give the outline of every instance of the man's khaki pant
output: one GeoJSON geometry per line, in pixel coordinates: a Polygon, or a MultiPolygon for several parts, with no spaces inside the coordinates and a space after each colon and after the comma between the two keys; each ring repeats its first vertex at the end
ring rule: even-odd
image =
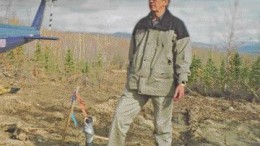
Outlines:
{"type": "Polygon", "coordinates": [[[115,112],[112,124],[110,131],[109,140],[108,146],[124,146],[125,142],[126,134],[129,128],[129,127],[133,120],[137,115],[140,111],[142,107],[146,104],[149,99],[151,98],[154,109],[154,124],[155,128],[154,130],[155,142],[157,146],[171,146],[172,138],[172,121],[171,123],[172,115],[172,110],[173,106],[171,97],[157,97],[153,96],[139,95],[136,90],[131,90],[129,91],[125,91],[120,100],[115,112]]]}

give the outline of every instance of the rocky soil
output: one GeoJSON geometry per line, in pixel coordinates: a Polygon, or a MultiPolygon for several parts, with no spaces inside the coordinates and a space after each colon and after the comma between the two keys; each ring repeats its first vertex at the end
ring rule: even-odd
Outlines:
{"type": "MultiPolygon", "coordinates": [[[[36,78],[26,79],[17,79],[0,74],[0,89],[6,89],[1,91],[0,100],[0,145],[7,146],[59,146],[62,141],[62,137],[68,117],[70,108],[70,97],[77,86],[80,86],[80,94],[84,99],[87,105],[88,113],[94,117],[94,122],[95,134],[100,136],[107,137],[113,114],[116,105],[124,88],[125,78],[125,73],[108,71],[103,73],[101,80],[93,80],[85,76],[75,75],[64,79],[48,78],[34,79],[36,78]],[[11,87],[17,92],[5,93],[10,91],[11,87]]],[[[247,102],[242,100],[230,100],[223,98],[204,97],[191,91],[185,98],[178,102],[174,103],[173,118],[173,146],[260,146],[260,104],[247,102]]],[[[135,119],[129,130],[126,141],[128,146],[153,146],[153,109],[150,101],[135,119]]],[[[75,110],[76,116],[80,126],[77,128],[71,123],[67,131],[64,144],[67,146],[83,146],[85,141],[85,137],[82,131],[83,123],[83,117],[78,105],[75,110]]],[[[97,146],[105,146],[107,142],[106,140],[95,138],[93,143],[97,146]]]]}

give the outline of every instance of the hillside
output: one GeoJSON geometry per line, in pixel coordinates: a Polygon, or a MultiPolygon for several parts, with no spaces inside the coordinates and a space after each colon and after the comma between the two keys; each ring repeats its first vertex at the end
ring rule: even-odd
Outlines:
{"type": "MultiPolygon", "coordinates": [[[[61,39],[58,41],[35,41],[12,52],[8,52],[0,55],[0,145],[13,146],[59,146],[61,142],[62,137],[69,114],[71,93],[79,86],[80,88],[80,94],[86,102],[88,112],[94,117],[94,123],[95,133],[100,136],[107,137],[111,123],[114,110],[124,89],[126,77],[125,71],[127,64],[127,57],[129,45],[129,39],[109,35],[68,32],[56,32],[42,31],[46,36],[57,36],[61,39]]],[[[260,104],[252,100],[248,103],[248,96],[242,97],[221,96],[215,97],[204,96],[191,90],[188,83],[187,95],[181,101],[174,103],[173,118],[172,117],[173,129],[173,146],[255,146],[260,145],[260,104]]],[[[150,101],[144,108],[134,121],[127,136],[127,146],[153,146],[153,109],[150,101]]],[[[85,139],[82,129],[83,123],[83,117],[77,104],[75,111],[80,127],[75,128],[71,122],[65,140],[65,146],[83,146],[85,139]]],[[[225,57],[225,53],[201,47],[193,48],[193,55],[201,59],[204,65],[210,57],[218,67],[221,61],[225,57]]],[[[195,84],[196,88],[200,88],[204,91],[211,92],[215,92],[213,89],[219,88],[220,83],[214,82],[221,79],[212,73],[207,75],[207,81],[211,81],[215,83],[208,86],[203,86],[206,69],[202,66],[195,73],[199,84],[195,84]]],[[[251,96],[250,89],[259,93],[259,88],[255,90],[256,84],[252,85],[248,89],[243,86],[242,82],[234,82],[239,81],[236,77],[232,84],[235,88],[233,96],[243,95],[247,95],[251,96]],[[243,92],[248,92],[248,94],[240,94],[243,92]]],[[[245,63],[246,67],[250,67],[255,58],[250,55],[243,55],[242,58],[245,63]]],[[[107,141],[100,139],[94,139],[95,146],[105,146],[107,141]]],[[[255,76],[260,77],[257,73],[259,69],[255,62],[255,76]]],[[[232,95],[229,91],[226,95],[232,95]]]]}
{"type": "MultiPolygon", "coordinates": [[[[68,117],[70,97],[72,92],[78,86],[80,86],[80,93],[86,102],[88,111],[94,118],[94,122],[95,134],[106,137],[108,133],[115,107],[123,90],[126,77],[124,73],[115,73],[111,71],[102,72],[102,80],[100,84],[95,84],[94,80],[85,76],[77,75],[72,76],[63,81],[54,78],[50,80],[48,77],[40,79],[33,78],[31,79],[15,80],[11,77],[7,77],[2,73],[0,73],[0,84],[8,86],[11,82],[13,87],[17,87],[21,89],[15,94],[6,93],[0,96],[1,101],[0,104],[0,145],[13,146],[44,146],[49,145],[56,146],[60,145],[63,132],[68,117]]],[[[174,104],[173,117],[173,146],[189,145],[194,146],[239,146],[256,146],[260,144],[260,105],[256,103],[251,103],[241,100],[228,100],[224,98],[220,98],[204,97],[191,91],[184,99],[174,104]]],[[[153,131],[152,104],[149,102],[134,121],[127,136],[127,146],[154,146],[152,135],[153,131]]],[[[71,123],[65,141],[66,146],[75,146],[79,145],[83,146],[85,137],[82,131],[83,122],[83,118],[78,106],[75,111],[80,126],[77,130],[71,123]]],[[[94,139],[95,146],[105,146],[106,140],[94,139]]]]}

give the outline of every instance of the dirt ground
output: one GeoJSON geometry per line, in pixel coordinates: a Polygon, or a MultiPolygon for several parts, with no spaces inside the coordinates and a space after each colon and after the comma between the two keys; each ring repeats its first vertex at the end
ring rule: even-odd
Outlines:
{"type": "MultiPolygon", "coordinates": [[[[126,77],[125,73],[117,72],[107,71],[102,74],[100,78],[93,80],[86,76],[76,75],[66,78],[45,78],[37,79],[33,78],[29,79],[17,79],[0,74],[0,85],[7,88],[12,87],[20,90],[15,93],[5,93],[0,96],[0,145],[7,146],[60,146],[70,109],[70,98],[74,90],[79,86],[80,88],[79,92],[87,104],[88,113],[92,115],[94,119],[95,134],[101,136],[107,137],[115,107],[123,91],[126,77]]],[[[260,146],[260,104],[239,100],[230,100],[223,98],[204,97],[189,91],[187,96],[179,102],[174,103],[173,118],[173,146],[260,146]]],[[[127,146],[154,146],[153,135],[153,111],[152,105],[149,101],[135,119],[131,126],[126,138],[127,146]]],[[[66,146],[83,146],[85,142],[85,137],[82,131],[83,125],[83,116],[78,105],[75,110],[76,116],[80,126],[77,128],[71,123],[67,131],[66,137],[64,142],[66,146]]],[[[94,138],[94,145],[99,146],[105,146],[108,141],[96,138],[94,138]]]]}

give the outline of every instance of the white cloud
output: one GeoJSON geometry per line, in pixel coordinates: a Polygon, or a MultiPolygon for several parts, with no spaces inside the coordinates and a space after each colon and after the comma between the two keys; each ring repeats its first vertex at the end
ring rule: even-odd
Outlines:
{"type": "MultiPolygon", "coordinates": [[[[131,33],[137,21],[149,13],[148,2],[147,0],[142,1],[138,0],[77,0],[77,2],[69,0],[60,0],[55,2],[53,27],[59,30],[80,31],[105,33],[124,32],[131,33]]],[[[190,33],[192,40],[205,43],[212,42],[213,38],[216,41],[223,39],[223,32],[225,26],[224,22],[225,16],[223,16],[223,12],[233,0],[172,0],[171,4],[169,8],[172,13],[184,21],[190,33]]],[[[240,0],[240,6],[243,13],[240,24],[242,26],[247,26],[240,33],[244,33],[244,39],[252,37],[254,39],[258,39],[260,35],[259,34],[260,15],[259,10],[260,0],[240,0]]],[[[28,19],[25,16],[29,9],[31,13],[31,22],[40,1],[30,0],[13,0],[15,13],[22,19],[28,19]],[[17,6],[18,3],[22,5],[17,6]]],[[[49,4],[48,4],[44,21],[44,26],[48,27],[48,17],[50,10],[49,4]]],[[[1,0],[1,2],[6,2],[10,0],[1,0]]]]}
{"type": "Polygon", "coordinates": [[[81,6],[83,8],[89,10],[103,10],[110,9],[114,7],[111,2],[110,0],[88,0],[86,3],[81,6]]]}

